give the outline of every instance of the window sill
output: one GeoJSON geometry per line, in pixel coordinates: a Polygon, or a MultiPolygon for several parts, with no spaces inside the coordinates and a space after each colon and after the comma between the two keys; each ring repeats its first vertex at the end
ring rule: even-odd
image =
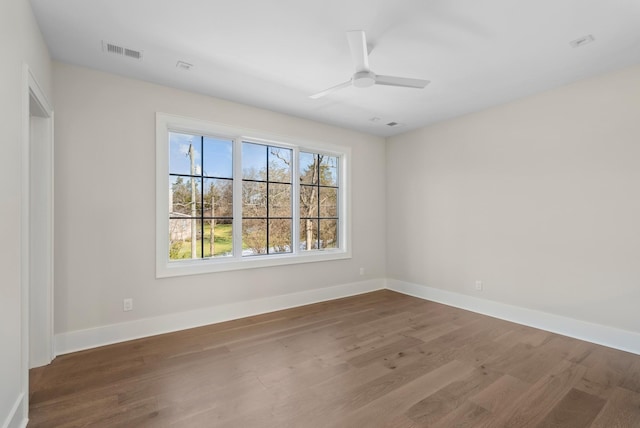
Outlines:
{"type": "Polygon", "coordinates": [[[170,262],[164,261],[158,262],[156,268],[156,278],[162,278],[202,274],[249,269],[317,262],[347,259],[351,259],[351,253],[348,251],[336,250],[321,250],[303,254],[270,255],[252,256],[241,258],[200,259],[170,262]]]}

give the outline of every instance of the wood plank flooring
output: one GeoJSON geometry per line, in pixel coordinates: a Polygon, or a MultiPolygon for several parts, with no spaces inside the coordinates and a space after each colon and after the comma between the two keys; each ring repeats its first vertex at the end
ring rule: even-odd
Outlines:
{"type": "Polygon", "coordinates": [[[30,371],[30,427],[391,427],[400,428],[439,427],[640,427],[640,356],[627,353],[385,290],[352,297],[99,348],[58,357],[51,365],[30,371]]]}

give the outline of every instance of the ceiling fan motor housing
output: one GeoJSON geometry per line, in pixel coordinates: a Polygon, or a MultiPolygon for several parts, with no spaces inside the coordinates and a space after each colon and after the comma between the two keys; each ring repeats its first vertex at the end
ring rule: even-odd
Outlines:
{"type": "Polygon", "coordinates": [[[375,84],[376,79],[374,78],[376,77],[374,73],[370,71],[359,71],[354,74],[352,79],[354,87],[361,87],[359,88],[369,87],[375,84]]]}

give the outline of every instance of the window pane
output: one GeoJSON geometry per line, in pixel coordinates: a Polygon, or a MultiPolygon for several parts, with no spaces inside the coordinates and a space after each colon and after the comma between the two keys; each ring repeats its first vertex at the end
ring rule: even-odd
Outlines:
{"type": "Polygon", "coordinates": [[[232,152],[233,142],[229,140],[219,139],[211,137],[204,137],[203,142],[203,165],[204,169],[203,174],[205,176],[223,178],[232,178],[233,165],[232,156],[232,152]]]}
{"type": "Polygon", "coordinates": [[[200,149],[201,137],[192,135],[170,132],[169,135],[169,148],[170,152],[169,159],[169,173],[173,174],[196,175],[200,175],[201,156],[200,149]]]}
{"type": "Polygon", "coordinates": [[[169,219],[169,238],[170,242],[169,253],[169,260],[189,259],[200,257],[201,251],[201,221],[194,219],[169,219]]]}
{"type": "Polygon", "coordinates": [[[204,257],[216,257],[231,256],[233,248],[232,229],[232,220],[204,220],[204,257]]]}
{"type": "Polygon", "coordinates": [[[169,219],[169,243],[170,241],[169,256],[170,260],[186,258],[190,258],[190,244],[184,244],[191,239],[191,233],[192,219],[188,219],[169,219]]]}
{"type": "Polygon", "coordinates": [[[269,217],[291,217],[291,192],[292,186],[289,184],[281,184],[269,183],[269,217]]]}
{"type": "Polygon", "coordinates": [[[251,143],[243,142],[242,147],[242,173],[243,179],[260,180],[266,180],[267,156],[267,146],[251,143]]]}
{"type": "Polygon", "coordinates": [[[292,220],[277,219],[269,221],[269,253],[287,253],[292,252],[292,220]]]}
{"type": "Polygon", "coordinates": [[[318,248],[318,220],[306,219],[300,220],[300,250],[313,250],[318,248]]]}
{"type": "Polygon", "coordinates": [[[329,186],[338,186],[338,158],[333,156],[320,155],[320,185],[329,186]]]}
{"type": "Polygon", "coordinates": [[[196,225],[197,223],[197,233],[196,237],[197,237],[195,246],[196,252],[195,251],[196,257],[194,258],[202,258],[203,256],[203,242],[204,234],[202,228],[203,224],[203,220],[197,220],[196,225]]]}
{"type": "Polygon", "coordinates": [[[338,248],[338,226],[336,220],[320,220],[320,242],[321,248],[338,248]]]}
{"type": "Polygon", "coordinates": [[[195,178],[170,176],[169,209],[169,216],[188,216],[195,217],[200,215],[200,179],[195,178]]]}
{"type": "Polygon", "coordinates": [[[267,213],[266,207],[267,199],[267,187],[266,183],[258,182],[243,182],[242,190],[243,192],[242,196],[243,208],[243,217],[266,217],[267,213]]]}
{"type": "Polygon", "coordinates": [[[233,217],[233,184],[232,180],[220,179],[204,179],[205,186],[204,201],[204,208],[203,217],[233,217]]]}
{"type": "Polygon", "coordinates": [[[338,208],[339,188],[339,165],[340,157],[319,154],[300,152],[300,191],[299,212],[301,221],[300,228],[300,249],[306,251],[327,248],[335,248],[339,246],[338,242],[339,213],[338,208]]]}
{"type": "Polygon", "coordinates": [[[262,254],[266,254],[267,242],[266,236],[267,220],[260,220],[246,219],[242,221],[243,226],[242,233],[243,253],[242,251],[243,256],[248,256],[262,254]]]}
{"type": "Polygon", "coordinates": [[[317,200],[318,186],[312,186],[300,185],[300,217],[304,218],[309,217],[318,217],[318,204],[317,200]]]}
{"type": "Polygon", "coordinates": [[[335,188],[324,188],[320,187],[320,217],[337,217],[337,200],[338,190],[335,188]]]}
{"type": "Polygon", "coordinates": [[[299,166],[300,182],[303,184],[317,184],[317,155],[311,153],[301,152],[299,154],[299,166]]]}
{"type": "Polygon", "coordinates": [[[290,183],[291,181],[291,168],[292,150],[276,147],[269,147],[269,151],[268,155],[269,159],[269,170],[268,179],[271,181],[290,183]]]}

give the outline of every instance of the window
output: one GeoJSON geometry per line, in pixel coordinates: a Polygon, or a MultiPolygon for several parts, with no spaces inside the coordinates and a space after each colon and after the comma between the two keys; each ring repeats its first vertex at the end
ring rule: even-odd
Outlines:
{"type": "Polygon", "coordinates": [[[229,256],[233,254],[232,225],[233,215],[233,195],[232,154],[233,140],[174,132],[169,132],[169,250],[169,259],[173,260],[229,256]]]}
{"type": "Polygon", "coordinates": [[[285,137],[270,135],[217,124],[158,113],[156,123],[157,142],[156,277],[173,276],[296,263],[350,258],[348,192],[349,149],[333,145],[295,141],[285,137]]]}
{"type": "Polygon", "coordinates": [[[339,189],[338,184],[338,157],[315,153],[300,152],[299,158],[300,194],[300,237],[301,249],[308,251],[316,249],[336,248],[338,244],[338,231],[339,227],[338,204],[339,189]]]}
{"type": "Polygon", "coordinates": [[[252,255],[286,253],[292,253],[292,172],[291,168],[292,160],[292,149],[283,148],[246,142],[242,142],[242,235],[243,255],[252,255]]]}

